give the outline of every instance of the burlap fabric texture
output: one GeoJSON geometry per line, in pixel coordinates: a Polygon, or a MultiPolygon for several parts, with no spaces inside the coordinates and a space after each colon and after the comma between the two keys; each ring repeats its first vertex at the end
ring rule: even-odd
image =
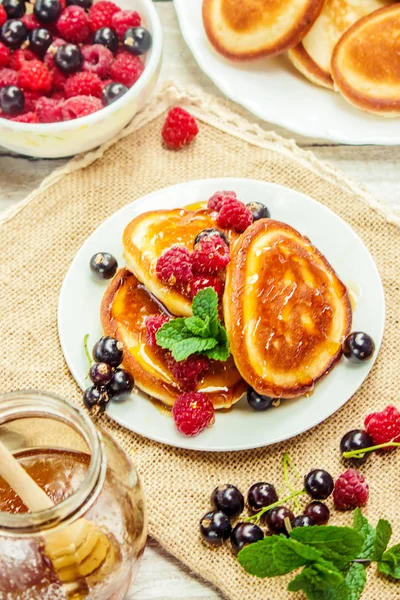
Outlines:
{"type": "MultiPolygon", "coordinates": [[[[105,416],[101,425],[112,432],[137,465],[144,479],[150,516],[150,534],[194,572],[210,582],[231,600],[281,600],[296,596],[287,591],[288,576],[261,581],[244,573],[227,547],[212,551],[201,545],[198,532],[199,519],[207,510],[211,491],[218,484],[231,481],[244,491],[254,482],[266,480],[282,486],[282,455],[288,449],[300,472],[305,473],[312,468],[322,466],[336,476],[344,470],[339,457],[338,442],[345,431],[362,425],[364,414],[398,401],[400,361],[400,293],[399,289],[400,217],[379,204],[341,174],[289,142],[246,121],[228,105],[193,90],[186,94],[170,86],[144,110],[118,138],[97,151],[75,159],[45,181],[41,187],[0,226],[0,368],[2,390],[35,388],[52,391],[81,404],[81,395],[64,361],[57,334],[57,306],[60,287],[70,263],[83,242],[96,227],[119,208],[156,189],[183,181],[205,177],[238,176],[275,182],[308,194],[334,211],[349,223],[364,241],[376,261],[386,291],[387,317],[385,337],[379,358],[368,380],[344,408],[315,429],[288,442],[261,449],[237,453],[199,453],[166,447],[142,438],[117,426],[105,416]],[[180,152],[169,151],[162,146],[160,132],[167,108],[175,103],[187,108],[200,120],[200,133],[195,143],[180,152]]],[[[393,542],[400,542],[399,455],[398,451],[385,456],[373,456],[362,469],[370,485],[371,497],[365,512],[374,523],[380,517],[390,518],[395,530],[393,542]]],[[[376,575],[372,566],[363,600],[391,600],[400,597],[400,586],[376,575]]],[[[352,515],[333,512],[333,523],[350,523],[352,515]]]]}

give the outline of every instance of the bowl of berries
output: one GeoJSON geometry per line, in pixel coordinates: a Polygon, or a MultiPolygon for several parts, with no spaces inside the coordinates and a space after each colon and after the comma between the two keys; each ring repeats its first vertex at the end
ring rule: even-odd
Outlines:
{"type": "Polygon", "coordinates": [[[0,141],[3,146],[15,152],[36,157],[53,158],[69,156],[92,149],[109,140],[124,127],[143,106],[153,91],[160,71],[162,48],[162,31],[158,15],[151,0],[38,0],[30,2],[23,0],[0,0],[0,141]]]}

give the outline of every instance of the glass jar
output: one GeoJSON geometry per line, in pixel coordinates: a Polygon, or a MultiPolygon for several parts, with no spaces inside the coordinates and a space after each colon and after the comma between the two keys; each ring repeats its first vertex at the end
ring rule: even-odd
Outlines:
{"type": "Polygon", "coordinates": [[[32,514],[0,476],[0,600],[84,600],[122,600],[129,590],[145,545],[147,533],[147,518],[142,488],[136,469],[116,442],[106,432],[97,430],[88,416],[68,402],[47,393],[27,391],[0,396],[0,439],[53,501],[55,506],[32,514]],[[73,549],[64,541],[72,538],[74,545],[73,549]]]}

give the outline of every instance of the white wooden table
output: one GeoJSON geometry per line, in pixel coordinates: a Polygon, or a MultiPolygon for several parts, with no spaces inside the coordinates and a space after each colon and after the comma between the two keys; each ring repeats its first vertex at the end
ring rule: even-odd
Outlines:
{"type": "MultiPolygon", "coordinates": [[[[355,181],[361,183],[376,197],[400,210],[400,147],[375,147],[371,146],[353,147],[332,144],[321,142],[295,135],[275,126],[271,126],[277,132],[286,137],[294,138],[300,146],[313,151],[317,157],[332,164],[343,171],[355,181]]],[[[154,542],[150,541],[146,550],[141,568],[128,600],[176,600],[180,599],[207,600],[220,598],[219,594],[211,588],[197,579],[170,557],[154,542]]],[[[160,83],[167,79],[173,79],[182,86],[196,84],[210,93],[221,95],[216,87],[200,70],[181,37],[172,2],[159,2],[157,6],[163,25],[165,39],[163,68],[160,83]]],[[[37,187],[43,178],[57,167],[65,163],[65,159],[53,160],[32,159],[16,156],[0,147],[0,213],[26,196],[29,192],[37,187]]],[[[256,121],[253,116],[249,115],[250,120],[256,121]]]]}

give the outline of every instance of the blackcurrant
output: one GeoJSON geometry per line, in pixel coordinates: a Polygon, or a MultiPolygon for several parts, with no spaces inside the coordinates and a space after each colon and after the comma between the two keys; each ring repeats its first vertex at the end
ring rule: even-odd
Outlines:
{"type": "Polygon", "coordinates": [[[253,216],[253,220],[256,221],[263,218],[268,218],[271,216],[269,211],[267,207],[263,204],[259,202],[251,202],[246,205],[248,209],[249,209],[253,216]]]}
{"type": "Polygon", "coordinates": [[[238,523],[234,528],[231,534],[230,538],[233,551],[237,553],[244,547],[261,540],[264,538],[264,534],[261,528],[255,524],[247,523],[238,523]]]}
{"type": "Polygon", "coordinates": [[[354,332],[347,336],[342,345],[343,353],[348,360],[353,363],[360,363],[371,359],[375,350],[375,344],[372,338],[366,332],[354,332]]]}
{"type": "Polygon", "coordinates": [[[307,515],[300,515],[296,517],[291,521],[291,526],[293,529],[297,527],[307,527],[316,525],[316,523],[312,517],[307,515]]]}
{"type": "Polygon", "coordinates": [[[200,532],[204,541],[210,545],[215,546],[221,546],[230,536],[232,529],[229,518],[222,511],[212,511],[203,516],[200,522],[200,532]]]}
{"type": "Polygon", "coordinates": [[[84,404],[88,410],[93,410],[91,409],[97,408],[100,412],[104,412],[109,402],[110,398],[109,394],[106,388],[98,387],[94,385],[85,390],[83,398],[84,404]]]}
{"type": "Polygon", "coordinates": [[[4,113],[11,115],[15,115],[22,112],[25,106],[25,98],[24,93],[19,87],[15,86],[6,86],[0,89],[0,107],[4,113]]]}
{"type": "Polygon", "coordinates": [[[30,32],[28,36],[29,44],[29,49],[41,57],[43,57],[49,47],[53,41],[53,36],[48,30],[43,28],[39,28],[34,30],[30,32]]]}
{"type": "Polygon", "coordinates": [[[12,19],[5,22],[2,26],[0,30],[0,41],[5,45],[13,49],[18,49],[26,39],[28,34],[28,30],[22,21],[14,19],[12,19]]]}
{"type": "Polygon", "coordinates": [[[247,502],[249,506],[252,511],[257,512],[266,507],[278,501],[278,496],[274,486],[272,484],[265,482],[260,482],[251,486],[248,492],[247,497],[247,502]]]}
{"type": "Polygon", "coordinates": [[[112,396],[113,400],[121,400],[131,393],[134,386],[134,380],[131,374],[123,369],[119,368],[115,370],[111,380],[108,387],[109,391],[112,396]]]}
{"type": "Polygon", "coordinates": [[[194,246],[196,246],[200,241],[202,239],[205,237],[209,237],[215,235],[219,236],[225,242],[228,247],[229,245],[229,241],[227,237],[223,232],[218,230],[218,229],[213,228],[209,228],[202,231],[197,235],[194,242],[194,246]]]}
{"type": "Polygon", "coordinates": [[[224,484],[226,485],[221,485],[214,489],[211,496],[211,503],[214,509],[224,512],[229,517],[233,519],[237,518],[244,510],[244,497],[237,487],[230,484],[224,484]]]}
{"type": "Polygon", "coordinates": [[[107,106],[113,103],[122,97],[128,90],[126,86],[120,83],[112,82],[103,88],[102,95],[102,100],[104,105],[107,106]]]}
{"type": "Polygon", "coordinates": [[[78,45],[72,44],[65,44],[58,47],[54,59],[55,63],[58,68],[64,73],[72,73],[77,72],[80,68],[83,62],[83,57],[80,49],[78,45]]]}
{"type": "Polygon", "coordinates": [[[142,55],[149,51],[151,47],[152,43],[152,37],[148,30],[144,28],[139,26],[140,27],[133,27],[128,29],[123,36],[123,44],[126,50],[135,55],[142,55]]]}
{"type": "Polygon", "coordinates": [[[93,4],[93,0],[67,0],[67,5],[74,5],[78,6],[87,10],[90,9],[93,4]]]}
{"type": "Polygon", "coordinates": [[[328,523],[330,516],[330,510],[326,505],[321,502],[317,501],[313,501],[307,505],[304,511],[304,514],[312,518],[316,525],[325,525],[328,523]]]}
{"type": "Polygon", "coordinates": [[[115,274],[117,270],[118,266],[117,261],[114,256],[108,253],[104,252],[100,252],[91,257],[90,263],[90,267],[92,271],[98,278],[107,280],[112,278],[115,274]]]}
{"type": "Polygon", "coordinates": [[[6,12],[9,19],[19,19],[25,14],[26,10],[25,0],[2,0],[2,5],[6,12]]]}
{"type": "MultiPolygon", "coordinates": [[[[342,439],[340,443],[340,449],[341,453],[368,448],[374,445],[373,439],[367,432],[363,430],[358,429],[356,430],[352,430],[345,434],[342,439]]],[[[362,457],[354,457],[346,460],[354,465],[359,465],[365,463],[371,453],[367,453],[362,457]]]]}
{"type": "Polygon", "coordinates": [[[36,0],[34,6],[34,14],[36,18],[40,21],[44,23],[52,23],[57,21],[62,12],[62,8],[61,4],[59,0],[36,0]]]}
{"type": "Polygon", "coordinates": [[[118,48],[119,44],[119,40],[118,36],[114,30],[108,27],[99,28],[95,33],[93,37],[93,44],[100,44],[104,46],[109,49],[114,54],[118,48]]]}
{"type": "Polygon", "coordinates": [[[107,386],[110,382],[113,376],[114,372],[112,368],[109,364],[102,362],[98,363],[94,363],[91,367],[89,371],[89,378],[95,385],[100,386],[107,386]]]}
{"type": "Polygon", "coordinates": [[[114,367],[118,367],[122,361],[123,355],[123,344],[114,338],[108,336],[104,336],[96,343],[93,349],[93,357],[96,362],[104,362],[114,367]]]}
{"type": "Polygon", "coordinates": [[[273,407],[273,402],[277,399],[262,395],[257,393],[253,388],[249,388],[247,395],[247,401],[249,405],[253,410],[258,411],[264,411],[272,407],[273,407]]]}
{"type": "Polygon", "coordinates": [[[285,523],[285,519],[288,518],[290,522],[294,519],[294,515],[292,511],[288,508],[284,506],[279,506],[266,513],[266,522],[269,530],[271,534],[281,534],[288,535],[287,529],[285,523]]]}
{"type": "Polygon", "coordinates": [[[334,482],[332,477],[327,471],[320,469],[315,469],[306,475],[304,481],[305,489],[308,495],[317,500],[324,500],[330,496],[334,488],[334,482]]]}

